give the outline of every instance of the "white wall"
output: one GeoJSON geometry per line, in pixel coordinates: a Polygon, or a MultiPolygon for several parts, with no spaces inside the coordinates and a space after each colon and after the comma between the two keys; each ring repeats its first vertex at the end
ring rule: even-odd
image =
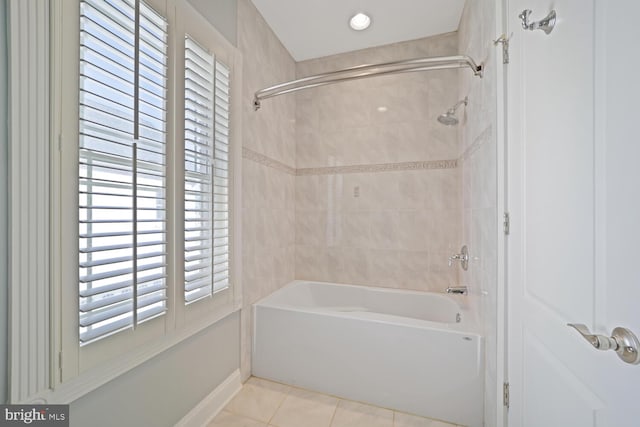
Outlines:
{"type": "Polygon", "coordinates": [[[94,391],[73,402],[70,408],[70,426],[75,427],[142,427],[151,426],[155,427],[172,426],[218,386],[232,373],[239,368],[239,313],[235,313],[221,321],[94,391]]]}
{"type": "Polygon", "coordinates": [[[237,43],[237,0],[188,0],[199,13],[203,16],[231,43],[235,46],[237,43]]]}
{"type": "Polygon", "coordinates": [[[8,211],[7,200],[7,123],[7,52],[6,45],[7,41],[6,26],[6,0],[0,0],[0,403],[6,402],[7,394],[7,290],[8,285],[7,278],[7,259],[8,255],[7,246],[7,215],[8,211]]]}

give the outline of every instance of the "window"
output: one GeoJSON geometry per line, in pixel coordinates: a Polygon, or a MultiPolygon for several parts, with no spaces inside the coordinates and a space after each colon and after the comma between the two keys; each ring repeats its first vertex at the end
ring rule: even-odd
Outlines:
{"type": "Polygon", "coordinates": [[[239,309],[239,222],[234,222],[234,213],[239,213],[234,181],[240,177],[236,105],[241,59],[236,49],[184,0],[68,0],[52,3],[54,62],[58,73],[53,77],[54,129],[61,142],[61,151],[54,156],[53,199],[55,211],[52,260],[56,281],[52,313],[61,328],[51,328],[53,346],[51,366],[61,367],[54,377],[57,393],[69,384],[70,401],[82,394],[83,387],[89,389],[122,373],[239,309]]]}
{"type": "Polygon", "coordinates": [[[213,55],[190,37],[185,36],[185,114],[184,129],[185,185],[184,192],[185,214],[184,235],[185,255],[185,290],[184,297],[187,304],[206,298],[229,287],[229,135],[230,71],[228,67],[215,59],[213,55]]]}
{"type": "Polygon", "coordinates": [[[79,342],[85,344],[127,328],[132,328],[145,321],[165,313],[167,309],[167,241],[166,212],[167,176],[166,172],[167,116],[167,21],[141,1],[127,0],[85,0],[81,2],[80,23],[79,173],[79,342]]]}

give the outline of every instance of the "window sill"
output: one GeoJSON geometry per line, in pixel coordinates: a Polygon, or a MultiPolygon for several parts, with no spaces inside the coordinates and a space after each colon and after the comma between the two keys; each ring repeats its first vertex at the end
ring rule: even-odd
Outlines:
{"type": "Polygon", "coordinates": [[[208,319],[175,332],[155,342],[85,372],[72,379],[58,385],[53,389],[48,389],[33,396],[26,402],[15,402],[19,403],[33,403],[68,404],[96,389],[110,381],[131,370],[187,339],[211,326],[240,311],[241,306],[236,304],[218,312],[216,316],[208,319]]]}

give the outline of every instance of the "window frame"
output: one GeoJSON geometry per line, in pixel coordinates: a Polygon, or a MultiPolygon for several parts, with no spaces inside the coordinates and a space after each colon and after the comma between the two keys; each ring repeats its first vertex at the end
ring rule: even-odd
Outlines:
{"type": "Polygon", "coordinates": [[[59,143],[59,149],[51,152],[51,239],[50,256],[52,267],[50,308],[53,328],[47,332],[51,337],[51,368],[50,389],[41,393],[50,402],[69,402],[83,395],[239,310],[242,305],[241,248],[241,159],[242,148],[241,125],[242,103],[241,82],[242,58],[237,48],[232,45],[185,0],[144,0],[147,4],[168,20],[167,135],[167,253],[167,311],[165,315],[142,323],[134,331],[126,330],[80,347],[78,321],[78,225],[78,201],[77,168],[78,160],[79,24],[79,0],[53,0],[52,5],[52,52],[51,107],[52,115],[51,138],[59,143]],[[210,49],[218,56],[223,55],[231,71],[232,83],[230,166],[230,264],[231,286],[214,297],[184,305],[183,254],[183,182],[181,178],[184,161],[182,153],[184,94],[184,36],[187,22],[190,34],[196,31],[209,38],[210,49]]]}
{"type": "MultiPolygon", "coordinates": [[[[229,258],[230,284],[228,288],[217,293],[211,298],[202,299],[186,305],[183,292],[182,298],[176,298],[176,322],[178,326],[200,321],[208,316],[208,312],[220,310],[224,305],[231,304],[241,307],[241,261],[242,257],[241,246],[241,161],[241,119],[242,110],[239,104],[243,101],[241,90],[241,75],[237,71],[242,69],[241,54],[186,1],[182,1],[184,8],[177,18],[176,26],[179,40],[175,56],[180,72],[176,80],[176,109],[183,112],[185,105],[184,95],[185,87],[184,70],[185,59],[184,40],[187,35],[214,54],[216,60],[223,62],[231,71],[231,75],[235,82],[231,81],[231,119],[230,130],[231,134],[229,172],[229,207],[230,253],[229,258]]],[[[184,174],[184,119],[175,123],[176,149],[174,171],[184,174]]],[[[175,253],[178,257],[174,265],[179,266],[175,278],[184,287],[184,234],[178,229],[175,241],[177,245],[175,253]]],[[[177,202],[184,201],[184,186],[180,186],[175,193],[177,202]]],[[[180,210],[180,215],[176,220],[175,224],[184,224],[184,210],[180,210]]]]}
{"type": "Polygon", "coordinates": [[[229,260],[230,246],[230,157],[229,151],[231,139],[229,122],[230,90],[228,82],[218,77],[226,75],[226,80],[230,79],[228,67],[207,48],[203,46],[191,35],[185,34],[185,49],[184,108],[185,114],[183,148],[185,174],[183,178],[184,186],[184,244],[185,304],[189,305],[206,298],[213,298],[215,294],[227,289],[231,285],[229,260]],[[199,85],[205,92],[193,95],[199,85]],[[210,206],[208,210],[199,210],[204,206],[210,206]],[[215,289],[221,281],[223,287],[215,289]],[[186,169],[190,169],[188,178],[186,169]]]}
{"type": "Polygon", "coordinates": [[[144,2],[130,4],[132,0],[116,0],[113,8],[104,0],[81,0],[81,25],[84,43],[81,53],[80,69],[85,71],[80,78],[79,152],[80,162],[78,169],[79,177],[80,277],[81,319],[85,319],[85,329],[80,331],[81,345],[87,345],[123,330],[139,327],[145,320],[166,314],[167,259],[167,202],[166,155],[169,133],[166,121],[168,116],[168,32],[166,20],[144,2]],[[105,11],[118,12],[123,5],[128,13],[140,13],[139,22],[147,21],[150,27],[145,30],[132,28],[139,18],[124,19],[123,27],[118,26],[119,19],[113,20],[105,11]],[[99,35],[109,27],[120,30],[107,40],[99,35]],[[117,46],[117,60],[102,42],[117,46]],[[145,316],[145,305],[137,306],[143,300],[156,309],[145,316]],[[156,106],[145,100],[145,94],[161,101],[156,106]],[[164,21],[165,27],[155,25],[158,16],[164,21]],[[111,115],[117,117],[114,124],[105,123],[111,115]],[[122,40],[137,39],[131,46],[122,40]],[[144,215],[148,220],[138,221],[138,215],[144,215]],[[156,210],[140,209],[141,204],[156,210]],[[143,297],[146,288],[154,290],[143,297]],[[155,51],[156,57],[143,52],[155,51]],[[153,241],[154,245],[145,245],[144,241],[153,241]],[[100,220],[94,223],[94,214],[100,220]],[[115,321],[118,317],[126,323],[115,321]]]}

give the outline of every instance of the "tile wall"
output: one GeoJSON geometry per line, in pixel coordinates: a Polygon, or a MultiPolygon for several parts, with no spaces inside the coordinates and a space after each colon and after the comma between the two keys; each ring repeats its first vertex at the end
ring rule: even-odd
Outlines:
{"type": "MultiPolygon", "coordinates": [[[[459,153],[458,128],[440,125],[435,119],[458,100],[458,74],[454,71],[423,72],[349,82],[298,92],[296,96],[296,165],[298,174],[295,185],[296,278],[412,289],[442,291],[449,285],[459,284],[459,268],[446,266],[448,256],[459,250],[461,245],[461,175],[457,160],[459,153]]],[[[351,66],[430,56],[456,55],[458,50],[458,33],[442,35],[301,62],[296,67],[297,78],[351,66]]]]}
{"type": "Polygon", "coordinates": [[[243,307],[241,321],[241,372],[244,380],[250,375],[251,335],[251,304],[294,279],[295,241],[294,205],[295,201],[295,97],[281,97],[265,101],[265,108],[257,112],[253,110],[253,94],[264,87],[295,78],[295,63],[250,0],[238,0],[238,46],[243,56],[243,213],[243,307]]]}
{"type": "Polygon", "coordinates": [[[497,350],[496,346],[497,320],[497,245],[499,216],[496,209],[497,203],[496,84],[496,54],[501,50],[494,46],[492,40],[496,38],[495,2],[488,0],[467,1],[462,17],[458,35],[461,54],[466,54],[485,64],[485,74],[481,80],[468,73],[459,71],[459,83],[460,97],[469,96],[469,104],[460,127],[460,166],[462,170],[462,204],[463,240],[468,244],[471,257],[469,270],[462,275],[462,281],[469,285],[472,294],[478,296],[478,314],[484,326],[486,355],[485,384],[485,425],[497,425],[497,350]]]}
{"type": "Polygon", "coordinates": [[[484,79],[475,78],[468,70],[416,73],[338,84],[265,100],[259,113],[252,110],[252,100],[254,91],[280,82],[355,65],[420,57],[467,54],[489,65],[494,59],[494,6],[490,0],[467,2],[459,32],[295,63],[249,0],[238,0],[238,46],[243,54],[243,294],[241,367],[244,379],[250,374],[251,334],[251,304],[296,278],[423,290],[442,291],[449,285],[467,284],[479,299],[478,314],[483,320],[487,338],[486,425],[495,425],[496,356],[496,210],[495,71],[487,66],[484,79]],[[437,116],[468,94],[469,106],[458,111],[462,122],[456,127],[445,127],[436,121],[437,116]],[[447,257],[459,251],[462,244],[468,244],[473,258],[468,273],[447,265],[447,257]]]}

